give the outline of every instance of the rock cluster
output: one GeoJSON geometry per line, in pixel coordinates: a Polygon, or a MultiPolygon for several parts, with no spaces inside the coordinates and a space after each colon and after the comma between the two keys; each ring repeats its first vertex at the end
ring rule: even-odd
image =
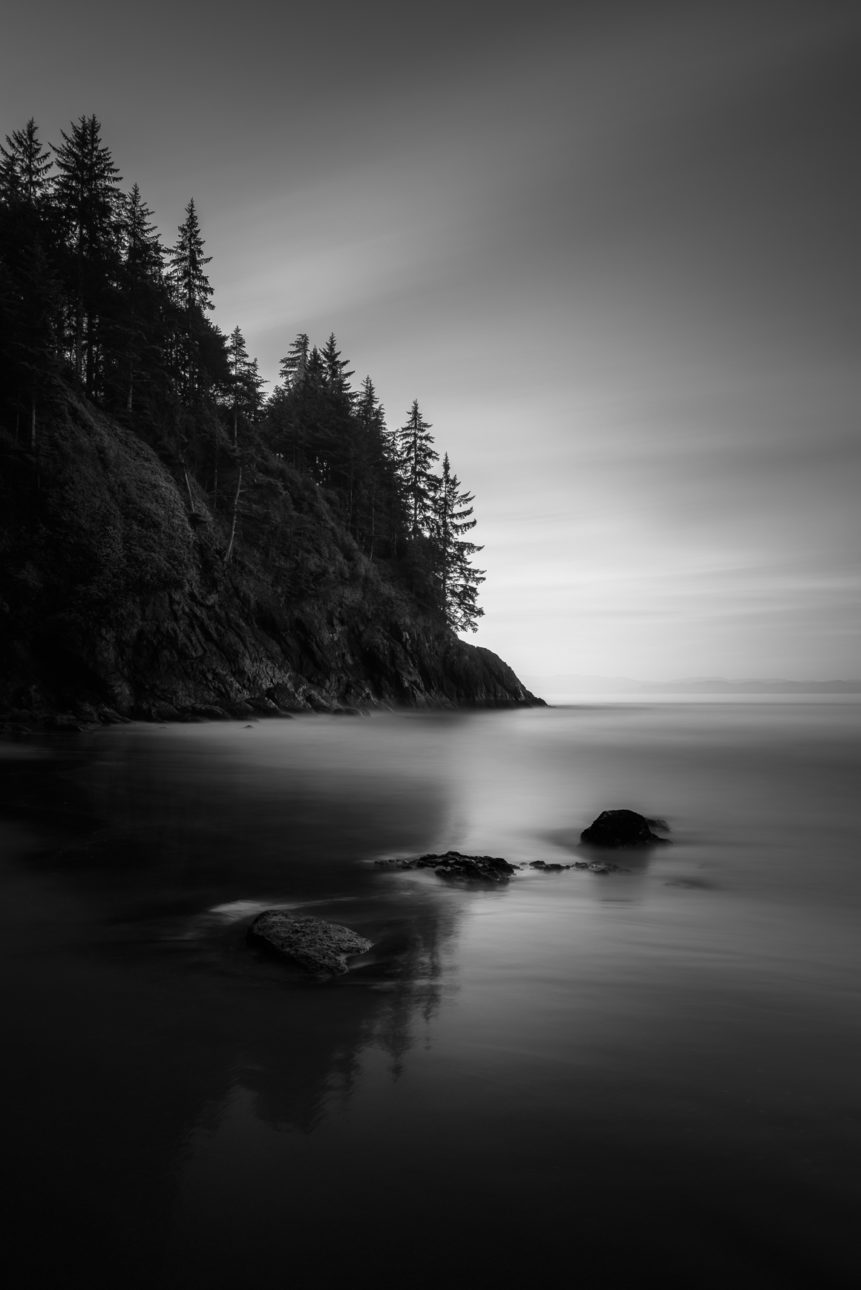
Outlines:
{"type": "Polygon", "coordinates": [[[591,872],[600,874],[619,871],[619,865],[598,862],[576,861],[571,864],[549,863],[540,860],[530,862],[529,867],[546,873],[567,871],[572,869],[591,872]]]}
{"type": "Polygon", "coordinates": [[[441,854],[428,854],[412,859],[385,859],[374,862],[380,867],[411,870],[430,868],[441,878],[496,883],[505,883],[519,867],[499,857],[483,856],[468,856],[454,850],[441,854]]]}

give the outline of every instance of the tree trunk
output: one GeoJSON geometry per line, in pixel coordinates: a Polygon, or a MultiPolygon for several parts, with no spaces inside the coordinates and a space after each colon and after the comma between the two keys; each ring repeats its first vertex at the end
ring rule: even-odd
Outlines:
{"type": "Polygon", "coordinates": [[[229,544],[224,557],[224,564],[228,563],[231,559],[234,546],[236,531],[239,499],[241,494],[242,470],[240,465],[237,481],[236,491],[234,497],[231,530],[229,544]]]}

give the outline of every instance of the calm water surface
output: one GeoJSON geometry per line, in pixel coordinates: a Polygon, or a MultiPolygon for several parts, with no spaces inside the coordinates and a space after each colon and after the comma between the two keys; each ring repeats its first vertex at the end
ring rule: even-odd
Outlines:
{"type": "Polygon", "coordinates": [[[717,704],[608,705],[448,716],[406,714],[166,727],[135,726],[0,747],[6,1118],[16,1199],[9,1229],[20,1237],[32,1285],[209,1286],[294,1282],[431,1285],[445,1278],[481,1285],[545,1282],[561,1264],[582,1287],[627,1287],[654,1276],[666,1287],[839,1287],[858,1283],[855,1228],[861,1192],[861,950],[861,704],[717,704]],[[387,873],[373,859],[452,847],[525,861],[580,859],[579,832],[602,809],[620,805],[667,818],[673,845],[618,857],[625,873],[523,873],[502,890],[451,888],[429,873],[387,873]],[[347,978],[312,985],[245,949],[244,930],[256,911],[275,903],[350,924],[376,944],[347,978]]]}

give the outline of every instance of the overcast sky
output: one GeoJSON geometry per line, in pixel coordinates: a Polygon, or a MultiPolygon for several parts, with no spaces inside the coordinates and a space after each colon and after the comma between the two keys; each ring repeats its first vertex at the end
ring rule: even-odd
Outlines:
{"type": "Polygon", "coordinates": [[[218,322],[226,332],[238,324],[269,379],[299,330],[321,343],[332,330],[360,379],[370,373],[395,426],[416,397],[464,485],[475,491],[486,613],[478,637],[537,687],[550,675],[861,677],[861,252],[861,5],[856,0],[574,1],[568,4],[360,3],[296,4],[248,0],[242,5],[5,0],[0,57],[0,136],[35,118],[47,142],[81,114],[96,114],[127,187],[137,180],[169,243],[193,195],[208,247],[218,322]]]}

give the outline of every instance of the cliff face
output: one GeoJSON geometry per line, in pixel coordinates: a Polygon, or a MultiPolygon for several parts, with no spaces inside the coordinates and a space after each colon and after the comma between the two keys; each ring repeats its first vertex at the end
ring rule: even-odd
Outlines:
{"type": "Polygon", "coordinates": [[[538,703],[506,664],[488,650],[464,644],[355,547],[317,487],[275,459],[259,457],[248,470],[234,549],[226,561],[230,500],[213,516],[195,484],[175,462],[170,470],[138,435],[79,400],[68,398],[44,431],[35,456],[4,439],[0,491],[0,708],[24,714],[63,710],[167,719],[178,716],[381,705],[493,705],[538,703]]]}

